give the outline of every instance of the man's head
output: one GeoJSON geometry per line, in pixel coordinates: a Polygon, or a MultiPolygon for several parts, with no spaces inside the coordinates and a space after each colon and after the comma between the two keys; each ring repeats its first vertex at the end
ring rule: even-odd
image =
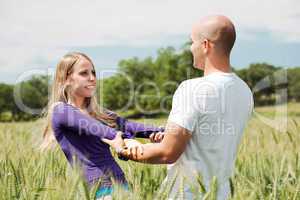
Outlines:
{"type": "Polygon", "coordinates": [[[205,63],[208,58],[213,55],[214,57],[227,58],[229,59],[230,53],[234,44],[236,37],[235,28],[232,22],[227,17],[219,15],[215,15],[213,16],[209,16],[202,19],[198,22],[193,25],[192,30],[191,36],[192,42],[191,51],[193,55],[194,59],[194,68],[204,69],[205,63]]]}

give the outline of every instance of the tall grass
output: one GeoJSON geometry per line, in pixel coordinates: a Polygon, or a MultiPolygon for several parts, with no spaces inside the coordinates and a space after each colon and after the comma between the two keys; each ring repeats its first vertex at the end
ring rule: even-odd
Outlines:
{"type": "MultiPolygon", "coordinates": [[[[21,123],[0,123],[0,199],[84,199],[94,199],[95,188],[89,190],[84,182],[79,175],[78,171],[70,169],[63,154],[59,148],[45,153],[38,152],[37,148],[41,135],[39,131],[41,126],[40,121],[35,122],[21,123]]],[[[232,178],[231,184],[234,195],[231,199],[289,199],[293,200],[300,199],[300,163],[299,159],[300,149],[299,145],[300,137],[300,118],[296,116],[288,118],[288,130],[285,132],[278,132],[264,124],[261,121],[254,117],[249,123],[241,144],[236,162],[234,174],[232,178]]],[[[166,174],[166,167],[162,165],[148,165],[132,162],[118,161],[125,173],[127,179],[130,185],[130,192],[117,189],[114,195],[114,199],[165,199],[168,194],[158,194],[159,188],[166,174]]],[[[206,199],[213,199],[214,195],[207,190],[206,199]]],[[[153,120],[159,123],[164,123],[166,119],[153,120]]]]}

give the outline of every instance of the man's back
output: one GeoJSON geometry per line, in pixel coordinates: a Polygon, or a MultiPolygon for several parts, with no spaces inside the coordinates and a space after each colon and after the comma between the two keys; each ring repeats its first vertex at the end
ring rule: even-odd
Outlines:
{"type": "Polygon", "coordinates": [[[218,73],[210,74],[204,77],[184,81],[178,88],[173,98],[172,110],[169,117],[169,121],[177,124],[187,129],[192,133],[192,137],[183,153],[176,163],[169,166],[168,179],[173,180],[177,176],[174,189],[171,193],[172,196],[179,191],[178,188],[181,184],[182,178],[187,178],[184,189],[187,193],[191,193],[191,189],[188,185],[197,183],[196,179],[199,174],[202,178],[204,184],[207,189],[213,177],[216,176],[218,184],[218,199],[225,199],[229,192],[229,185],[228,180],[232,173],[238,147],[247,121],[252,113],[253,105],[253,99],[252,94],[248,86],[238,77],[233,73],[218,73]]]}

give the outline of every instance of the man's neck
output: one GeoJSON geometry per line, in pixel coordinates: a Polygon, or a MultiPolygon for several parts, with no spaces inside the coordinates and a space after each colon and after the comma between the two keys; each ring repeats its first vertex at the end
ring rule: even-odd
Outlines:
{"type": "Polygon", "coordinates": [[[229,59],[223,59],[221,60],[215,61],[207,60],[206,64],[205,62],[204,72],[204,76],[206,76],[212,73],[218,72],[225,73],[230,73],[231,71],[230,63],[229,59]]]}

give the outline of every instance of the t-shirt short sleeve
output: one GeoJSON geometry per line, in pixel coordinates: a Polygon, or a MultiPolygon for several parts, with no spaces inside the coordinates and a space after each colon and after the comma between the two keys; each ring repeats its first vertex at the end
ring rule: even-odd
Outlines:
{"type": "Polygon", "coordinates": [[[193,89],[192,85],[187,84],[186,80],[179,85],[179,86],[175,92],[173,97],[172,104],[172,108],[167,121],[172,122],[188,130],[191,132],[193,132],[196,123],[199,116],[199,114],[197,111],[194,99],[192,89],[193,91],[193,89]]]}
{"type": "Polygon", "coordinates": [[[218,91],[215,85],[208,81],[204,81],[199,79],[193,80],[188,80],[181,83],[174,94],[172,104],[172,108],[169,116],[168,121],[173,122],[182,127],[189,130],[192,133],[195,129],[195,127],[199,125],[200,121],[206,117],[210,114],[215,112],[218,108],[218,91]]]}

